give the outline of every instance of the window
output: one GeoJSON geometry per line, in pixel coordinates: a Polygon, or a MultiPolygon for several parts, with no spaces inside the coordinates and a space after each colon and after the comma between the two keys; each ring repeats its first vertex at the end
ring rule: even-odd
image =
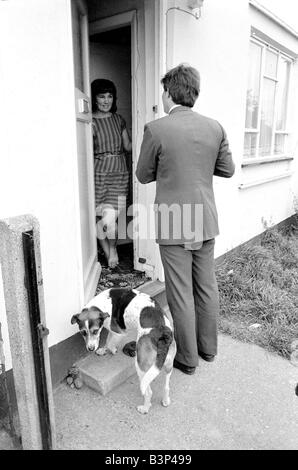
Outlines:
{"type": "Polygon", "coordinates": [[[292,61],[286,56],[279,51],[253,39],[250,44],[249,70],[248,79],[244,147],[244,159],[262,158],[285,155],[288,135],[287,128],[287,107],[290,71],[292,61]]]}

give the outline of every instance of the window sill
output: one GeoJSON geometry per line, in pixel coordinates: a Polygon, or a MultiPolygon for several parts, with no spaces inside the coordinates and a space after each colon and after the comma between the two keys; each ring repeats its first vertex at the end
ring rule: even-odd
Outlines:
{"type": "Polygon", "coordinates": [[[238,189],[242,189],[241,190],[264,184],[264,183],[273,182],[281,179],[290,177],[293,175],[293,171],[288,171],[288,172],[270,177],[262,179],[239,184],[238,189]]]}
{"type": "Polygon", "coordinates": [[[282,161],[290,161],[294,159],[294,157],[285,155],[281,155],[283,156],[277,156],[256,158],[244,159],[241,165],[241,167],[253,166],[260,165],[268,163],[272,163],[282,161]]]}

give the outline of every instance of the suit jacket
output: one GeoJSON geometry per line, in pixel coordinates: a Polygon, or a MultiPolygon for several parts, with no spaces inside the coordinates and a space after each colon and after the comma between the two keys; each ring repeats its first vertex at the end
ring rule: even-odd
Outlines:
{"type": "Polygon", "coordinates": [[[235,168],[225,131],[218,122],[194,112],[190,107],[180,106],[173,109],[169,115],[151,122],[145,125],[142,145],[136,171],[136,175],[139,181],[145,184],[156,180],[156,196],[155,200],[157,215],[157,230],[156,241],[161,244],[179,244],[194,241],[213,239],[219,233],[218,224],[218,219],[213,190],[213,175],[229,178],[234,174],[235,168]],[[183,223],[192,224],[195,204],[202,208],[202,218],[199,231],[196,224],[195,230],[197,234],[192,240],[185,236],[182,229],[180,238],[172,232],[176,230],[172,221],[167,233],[162,233],[161,226],[164,216],[159,211],[161,203],[170,206],[174,204],[179,205],[182,210],[184,204],[192,207],[192,216],[186,215],[183,223]]]}

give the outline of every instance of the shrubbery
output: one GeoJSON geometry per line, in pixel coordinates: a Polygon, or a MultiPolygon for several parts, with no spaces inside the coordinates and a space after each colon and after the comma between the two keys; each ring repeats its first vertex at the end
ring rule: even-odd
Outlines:
{"type": "Polygon", "coordinates": [[[227,255],[224,260],[217,268],[217,278],[219,287],[221,311],[219,324],[221,332],[226,332],[238,339],[258,344],[285,357],[289,357],[293,340],[298,338],[298,222],[282,232],[275,229],[268,229],[262,237],[260,244],[240,247],[236,252],[227,255]]]}

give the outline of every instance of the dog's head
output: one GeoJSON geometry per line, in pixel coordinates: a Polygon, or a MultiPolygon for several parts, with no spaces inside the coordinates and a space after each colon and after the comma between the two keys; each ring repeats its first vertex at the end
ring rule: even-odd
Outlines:
{"type": "Polygon", "coordinates": [[[94,306],[88,308],[84,308],[81,313],[73,315],[71,319],[71,324],[77,323],[80,331],[84,339],[88,351],[97,351],[99,344],[100,334],[103,327],[104,321],[110,315],[107,313],[102,311],[98,308],[94,306]]]}

